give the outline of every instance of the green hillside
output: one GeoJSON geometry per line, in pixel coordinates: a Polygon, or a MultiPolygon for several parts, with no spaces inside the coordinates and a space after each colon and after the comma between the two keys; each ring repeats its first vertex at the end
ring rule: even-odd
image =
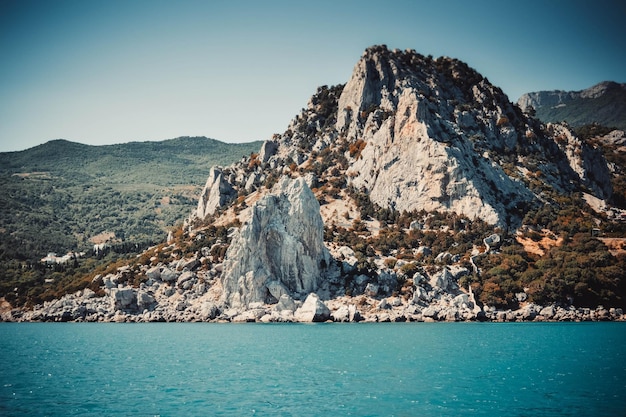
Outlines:
{"type": "Polygon", "coordinates": [[[34,274],[33,269],[39,268],[38,261],[52,251],[62,256],[69,251],[89,251],[94,245],[107,239],[121,251],[126,251],[164,240],[169,227],[183,221],[195,207],[198,195],[208,175],[209,168],[214,165],[228,165],[244,156],[259,150],[261,142],[230,144],[202,137],[184,137],[160,142],[140,142],[103,146],[92,146],[61,140],[55,140],[24,151],[0,153],[0,284],[4,286],[22,281],[27,275],[42,279],[42,274],[34,274]]]}

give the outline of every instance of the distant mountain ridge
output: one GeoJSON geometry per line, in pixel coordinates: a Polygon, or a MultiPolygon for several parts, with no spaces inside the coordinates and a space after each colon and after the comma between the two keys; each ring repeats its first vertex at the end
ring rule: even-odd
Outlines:
{"type": "Polygon", "coordinates": [[[574,127],[595,123],[613,128],[626,129],[626,83],[618,83],[611,81],[605,81],[584,90],[578,91],[563,91],[559,90],[532,92],[522,95],[517,103],[524,111],[531,107],[534,109],[537,118],[545,122],[556,122],[565,121],[574,127]]]}
{"type": "Polygon", "coordinates": [[[23,151],[0,153],[0,174],[12,174],[31,171],[49,171],[57,175],[79,173],[93,179],[105,177],[110,181],[126,183],[153,181],[160,185],[177,184],[192,184],[205,177],[208,170],[204,167],[217,163],[221,165],[231,163],[234,155],[238,158],[249,153],[260,142],[242,143],[226,143],[204,137],[180,137],[173,139],[158,141],[132,142],[118,144],[94,146],[69,141],[62,139],[53,140],[23,151]],[[133,175],[140,167],[142,178],[134,178],[133,175]]]}

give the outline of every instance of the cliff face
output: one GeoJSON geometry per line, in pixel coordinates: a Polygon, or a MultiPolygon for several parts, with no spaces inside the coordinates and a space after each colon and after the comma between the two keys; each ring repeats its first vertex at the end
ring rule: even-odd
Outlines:
{"type": "Polygon", "coordinates": [[[512,152],[519,144],[519,132],[515,131],[507,120],[498,127],[498,120],[508,119],[507,114],[517,117],[512,106],[503,101],[494,87],[461,63],[442,59],[435,61],[410,53],[368,50],[356,66],[351,79],[346,85],[339,100],[336,129],[346,135],[348,141],[362,141],[365,147],[349,169],[351,182],[355,187],[366,189],[374,203],[399,210],[451,211],[494,224],[506,222],[507,211],[521,202],[531,202],[534,196],[521,183],[510,178],[485,153],[485,143],[492,149],[512,152]],[[478,81],[471,88],[463,84],[466,77],[478,81]]]}

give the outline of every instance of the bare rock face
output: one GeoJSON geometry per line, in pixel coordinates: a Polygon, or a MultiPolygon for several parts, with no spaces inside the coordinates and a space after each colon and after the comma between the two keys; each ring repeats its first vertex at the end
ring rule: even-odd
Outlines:
{"type": "Polygon", "coordinates": [[[593,148],[572,134],[570,130],[563,125],[557,124],[548,124],[548,128],[552,133],[556,143],[567,158],[570,167],[577,175],[581,183],[590,189],[596,197],[606,200],[611,198],[613,191],[611,185],[611,174],[604,158],[600,150],[593,148]]]}
{"type": "Polygon", "coordinates": [[[252,207],[249,218],[234,236],[225,257],[222,279],[223,292],[221,302],[233,308],[248,307],[251,302],[276,303],[282,294],[286,294],[298,299],[318,289],[330,260],[330,256],[323,242],[323,224],[317,200],[303,178],[292,180],[285,177],[275,185],[271,193],[260,200],[252,207]]]}
{"type": "Polygon", "coordinates": [[[220,168],[216,167],[212,167],[209,174],[207,181],[199,199],[196,214],[198,218],[203,219],[207,216],[212,214],[219,208],[224,206],[235,198],[237,194],[233,187],[226,179],[224,174],[220,168]]]}
{"type": "Polygon", "coordinates": [[[480,149],[482,142],[495,149],[515,149],[519,141],[519,133],[510,127],[506,114],[514,113],[511,104],[500,98],[501,94],[483,78],[461,63],[443,58],[434,61],[413,53],[390,52],[381,47],[368,49],[355,67],[352,77],[344,88],[340,98],[336,127],[350,142],[359,141],[363,144],[361,152],[354,156],[348,174],[352,184],[360,189],[365,188],[374,202],[382,206],[402,210],[452,211],[473,218],[479,218],[493,224],[506,222],[507,213],[519,203],[532,201],[534,197],[522,183],[511,178],[480,149]],[[462,79],[474,77],[473,88],[463,85],[462,79]],[[458,104],[464,102],[482,103],[474,108],[458,104]],[[451,74],[448,80],[442,75],[444,66],[451,74]],[[422,67],[422,73],[416,76],[415,66],[422,67]]]}

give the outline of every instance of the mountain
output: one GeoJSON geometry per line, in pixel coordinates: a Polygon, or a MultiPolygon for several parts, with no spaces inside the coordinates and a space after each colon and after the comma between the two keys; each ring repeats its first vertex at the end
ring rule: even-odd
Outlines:
{"type": "MultiPolygon", "coordinates": [[[[286,132],[265,144],[258,160],[229,169],[230,178],[219,189],[228,188],[232,198],[238,190],[260,184],[271,174],[259,166],[288,168],[293,173],[312,172],[328,185],[341,182],[366,194],[373,203],[388,211],[409,212],[421,210],[451,212],[503,227],[518,226],[529,208],[539,203],[538,190],[534,190],[535,172],[540,171],[542,185],[564,192],[584,191],[610,201],[612,194],[609,169],[600,152],[574,136],[566,127],[558,125],[543,126],[537,120],[527,118],[500,90],[462,62],[448,58],[431,59],[412,52],[390,51],[383,47],[369,48],[355,68],[352,77],[345,86],[320,89],[303,112],[291,123],[286,132]]],[[[212,213],[206,210],[197,217],[212,213]]]]}
{"type": "Polygon", "coordinates": [[[519,98],[518,105],[525,111],[532,107],[537,118],[545,122],[556,122],[565,121],[575,128],[594,123],[624,130],[626,129],[626,84],[606,81],[581,91],[563,91],[557,90],[526,93],[519,98]]]}
{"type": "Polygon", "coordinates": [[[626,269],[624,212],[615,206],[614,184],[623,182],[623,167],[606,159],[603,147],[620,145],[619,135],[597,138],[580,138],[564,124],[545,124],[521,111],[499,89],[466,64],[453,58],[424,56],[412,50],[390,50],[384,45],[366,49],[346,85],[321,86],[284,132],[264,142],[259,151],[228,166],[212,167],[195,209],[182,227],[175,230],[168,242],[149,249],[134,261],[83,277],[80,291],[28,311],[11,313],[14,318],[32,320],[139,321],[284,321],[529,320],[581,320],[622,319],[626,298],[626,269]]]}

